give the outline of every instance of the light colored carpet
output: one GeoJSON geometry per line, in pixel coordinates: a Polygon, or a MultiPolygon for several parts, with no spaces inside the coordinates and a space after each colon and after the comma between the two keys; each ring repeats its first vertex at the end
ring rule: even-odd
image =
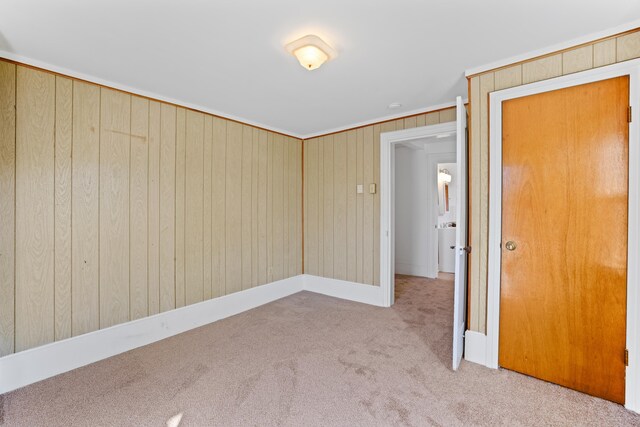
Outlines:
{"type": "Polygon", "coordinates": [[[0,424],[4,426],[71,426],[163,426],[173,415],[182,414],[182,426],[239,426],[262,425],[304,426],[441,425],[599,425],[640,425],[640,417],[615,404],[508,371],[492,370],[463,361],[459,372],[451,372],[452,279],[430,280],[399,276],[396,305],[388,310],[303,292],[242,314],[109,359],[10,393],[0,397],[0,424]]]}

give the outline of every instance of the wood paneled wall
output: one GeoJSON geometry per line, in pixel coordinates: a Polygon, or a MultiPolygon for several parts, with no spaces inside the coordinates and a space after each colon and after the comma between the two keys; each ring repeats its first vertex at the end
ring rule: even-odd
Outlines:
{"type": "Polygon", "coordinates": [[[380,241],[380,200],[379,193],[380,171],[380,133],[446,122],[455,121],[455,107],[444,110],[372,125],[315,138],[304,141],[304,253],[305,273],[377,286],[380,282],[380,241]],[[364,194],[356,194],[357,184],[363,184],[364,194]],[[376,194],[370,194],[368,186],[376,183],[376,194]]]}
{"type": "Polygon", "coordinates": [[[474,331],[486,333],[488,223],[488,206],[489,202],[488,185],[489,157],[489,115],[488,94],[495,91],[629,60],[640,57],[640,31],[636,31],[569,49],[553,54],[490,71],[471,77],[469,98],[471,109],[470,178],[471,208],[470,212],[472,253],[470,263],[469,328],[474,331]]]}
{"type": "Polygon", "coordinates": [[[300,140],[179,107],[0,60],[0,356],[19,351],[300,274],[302,270],[302,144],[300,140]]]}

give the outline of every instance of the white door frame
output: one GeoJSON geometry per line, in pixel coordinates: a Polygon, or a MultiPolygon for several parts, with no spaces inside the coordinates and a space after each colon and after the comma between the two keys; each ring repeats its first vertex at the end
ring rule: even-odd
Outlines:
{"type": "Polygon", "coordinates": [[[445,133],[456,133],[456,122],[450,122],[384,133],[380,134],[380,157],[381,161],[380,170],[380,193],[381,201],[380,224],[380,240],[381,244],[380,255],[380,282],[381,290],[384,296],[384,305],[388,307],[394,303],[394,281],[395,267],[394,263],[395,247],[395,226],[394,222],[395,218],[394,193],[393,194],[395,171],[395,144],[401,143],[445,133]]]}
{"type": "Polygon", "coordinates": [[[487,328],[486,365],[492,368],[498,368],[498,350],[500,303],[500,297],[502,200],[502,101],[625,75],[630,75],[630,103],[633,115],[629,128],[629,183],[627,299],[627,319],[626,344],[629,351],[629,365],[626,369],[625,407],[636,412],[640,412],[640,323],[640,290],[639,281],[640,252],[638,248],[640,225],[639,219],[640,187],[640,60],[634,60],[534,83],[490,93],[490,117],[489,216],[487,312],[487,328]]]}

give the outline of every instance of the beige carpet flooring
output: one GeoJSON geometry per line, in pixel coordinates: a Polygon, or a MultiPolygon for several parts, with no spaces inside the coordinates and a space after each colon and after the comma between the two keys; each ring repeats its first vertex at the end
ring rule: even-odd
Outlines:
{"type": "Polygon", "coordinates": [[[607,426],[640,425],[640,417],[615,404],[508,371],[492,370],[463,361],[458,373],[451,371],[452,282],[450,277],[432,280],[399,276],[397,283],[397,299],[394,308],[384,309],[303,292],[233,317],[0,396],[0,426],[164,426],[169,418],[182,414],[182,426],[371,426],[394,425],[417,426],[498,425],[513,426],[528,425],[607,426]]]}

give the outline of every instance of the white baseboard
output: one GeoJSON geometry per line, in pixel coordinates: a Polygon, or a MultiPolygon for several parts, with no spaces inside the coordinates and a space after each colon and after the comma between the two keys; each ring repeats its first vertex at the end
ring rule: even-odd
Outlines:
{"type": "Polygon", "coordinates": [[[395,265],[395,273],[398,274],[408,275],[422,277],[434,278],[433,272],[430,270],[428,265],[424,265],[412,264],[408,263],[396,262],[395,265]]]}
{"type": "Polygon", "coordinates": [[[304,290],[322,294],[343,299],[382,307],[386,306],[383,292],[381,287],[341,280],[310,275],[306,274],[302,276],[304,285],[303,286],[304,290]]]}
{"type": "Polygon", "coordinates": [[[464,356],[465,360],[482,365],[487,366],[486,354],[487,336],[478,332],[467,330],[465,334],[464,356]]]}
{"type": "Polygon", "coordinates": [[[5,393],[36,382],[89,364],[169,337],[243,312],[298,292],[303,290],[303,276],[300,275],[250,289],[118,325],[26,350],[0,358],[0,394],[5,393]]]}

